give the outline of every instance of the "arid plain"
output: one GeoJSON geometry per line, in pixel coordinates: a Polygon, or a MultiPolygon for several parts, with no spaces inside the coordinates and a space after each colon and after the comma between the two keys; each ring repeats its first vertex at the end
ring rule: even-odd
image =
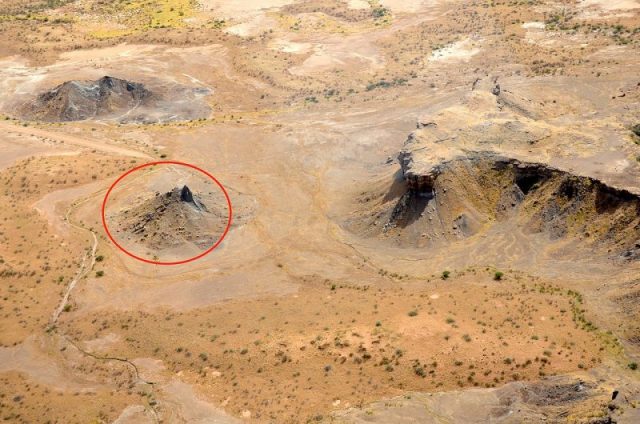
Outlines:
{"type": "MultiPolygon", "coordinates": [[[[0,0],[0,416],[5,422],[94,423],[424,423],[519,422],[637,423],[640,413],[640,1],[386,0],[142,0],[0,0]],[[208,171],[225,187],[233,206],[233,221],[218,248],[196,261],[170,266],[142,262],[124,254],[107,235],[102,222],[102,203],[113,182],[130,169],[155,161],[186,162],[208,171]]],[[[127,176],[109,198],[104,216],[115,239],[153,262],[178,261],[202,251],[222,234],[229,212],[218,186],[176,163],[146,167],[127,176]]]]}

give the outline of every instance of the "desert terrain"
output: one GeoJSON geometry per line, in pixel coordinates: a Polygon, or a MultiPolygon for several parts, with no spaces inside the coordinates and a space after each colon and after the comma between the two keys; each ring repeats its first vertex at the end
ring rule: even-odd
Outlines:
{"type": "Polygon", "coordinates": [[[640,34],[640,0],[565,0],[0,0],[0,419],[18,423],[590,423],[640,423],[640,34]]]}

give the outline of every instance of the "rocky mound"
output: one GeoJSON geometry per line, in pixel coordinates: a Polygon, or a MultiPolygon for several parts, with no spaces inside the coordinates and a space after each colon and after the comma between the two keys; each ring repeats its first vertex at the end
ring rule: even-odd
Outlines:
{"type": "Polygon", "coordinates": [[[50,122],[78,121],[91,119],[114,120],[123,123],[149,123],[207,118],[211,111],[204,97],[211,93],[207,88],[192,88],[175,84],[163,84],[158,81],[152,89],[142,84],[108,76],[93,81],[68,81],[52,89],[42,93],[33,99],[16,107],[17,114],[23,119],[50,122]]]}
{"type": "Polygon", "coordinates": [[[384,193],[366,198],[370,213],[361,221],[353,220],[351,227],[364,235],[391,238],[406,246],[425,246],[448,242],[488,233],[492,227],[506,224],[526,234],[542,233],[551,241],[578,241],[581,248],[589,247],[595,250],[630,259],[640,259],[640,197],[628,191],[611,187],[594,178],[579,176],[539,163],[526,162],[488,152],[472,152],[428,166],[423,163],[418,172],[412,165],[412,155],[404,151],[399,157],[402,167],[402,190],[392,197],[384,193]]]}
{"type": "Polygon", "coordinates": [[[152,101],[155,96],[142,84],[108,76],[105,76],[95,81],[69,81],[39,95],[34,102],[24,106],[24,114],[35,120],[54,122],[61,121],[75,121],[96,118],[111,117],[115,115],[124,115],[139,107],[152,101]]]}
{"type": "Polygon", "coordinates": [[[123,210],[118,218],[118,233],[124,233],[127,241],[142,245],[155,251],[181,247],[188,245],[194,245],[199,249],[206,249],[212,246],[222,234],[227,223],[227,209],[220,207],[210,199],[208,195],[203,195],[207,200],[195,194],[186,185],[164,193],[155,193],[155,196],[130,209],[123,210]]]}
{"type": "MultiPolygon", "coordinates": [[[[356,209],[345,222],[347,229],[361,236],[386,240],[400,247],[434,247],[465,240],[465,251],[477,248],[476,254],[482,254],[491,260],[511,254],[536,261],[538,257],[584,258],[596,253],[600,258],[640,259],[640,190],[627,172],[599,165],[605,160],[599,144],[604,140],[561,120],[553,124],[542,122],[530,111],[533,102],[503,86],[489,85],[482,90],[479,84],[457,104],[448,106],[420,119],[416,130],[409,135],[399,155],[400,169],[391,179],[388,173],[375,176],[359,192],[356,209]]],[[[592,134],[605,134],[594,128],[592,134]]]]}

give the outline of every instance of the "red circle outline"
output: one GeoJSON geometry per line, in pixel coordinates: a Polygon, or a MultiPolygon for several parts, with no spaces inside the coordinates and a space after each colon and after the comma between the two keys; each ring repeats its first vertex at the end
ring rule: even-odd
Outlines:
{"type": "Polygon", "coordinates": [[[229,231],[232,221],[232,206],[230,198],[225,188],[213,175],[199,167],[188,163],[177,161],[157,161],[147,163],[134,167],[123,174],[111,185],[106,193],[102,203],[101,213],[102,217],[102,223],[107,235],[117,248],[129,256],[140,261],[151,264],[160,265],[178,265],[191,262],[201,258],[217,248],[226,236],[229,231]],[[228,207],[228,222],[221,236],[210,248],[194,257],[179,261],[167,262],[155,261],[138,256],[130,252],[121,246],[114,238],[109,230],[106,222],[105,211],[106,206],[109,196],[116,185],[126,177],[134,172],[147,167],[161,164],[169,164],[185,166],[196,170],[204,174],[217,184],[225,196],[228,207]]]}

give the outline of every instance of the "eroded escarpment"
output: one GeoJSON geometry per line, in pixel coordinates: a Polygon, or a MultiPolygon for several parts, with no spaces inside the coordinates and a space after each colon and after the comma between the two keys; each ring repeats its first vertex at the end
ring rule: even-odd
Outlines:
{"type": "Polygon", "coordinates": [[[206,118],[211,110],[201,98],[208,93],[208,90],[174,86],[149,88],[144,84],[109,76],[105,76],[96,80],[70,80],[39,94],[35,97],[17,106],[16,111],[20,117],[30,120],[48,122],[64,122],[97,119],[116,120],[123,123],[129,122],[148,123],[189,119],[206,118]]]}
{"type": "Polygon", "coordinates": [[[640,196],[625,190],[612,187],[594,178],[576,175],[541,163],[527,162],[493,153],[475,151],[459,155],[429,166],[413,167],[411,152],[402,152],[399,156],[401,172],[396,181],[395,196],[388,193],[368,194],[361,202],[363,213],[349,223],[351,229],[365,236],[391,239],[401,246],[428,246],[468,238],[478,234],[486,234],[497,225],[514,228],[526,235],[542,234],[551,242],[576,242],[576,248],[590,248],[602,254],[630,259],[640,259],[640,196]]]}

